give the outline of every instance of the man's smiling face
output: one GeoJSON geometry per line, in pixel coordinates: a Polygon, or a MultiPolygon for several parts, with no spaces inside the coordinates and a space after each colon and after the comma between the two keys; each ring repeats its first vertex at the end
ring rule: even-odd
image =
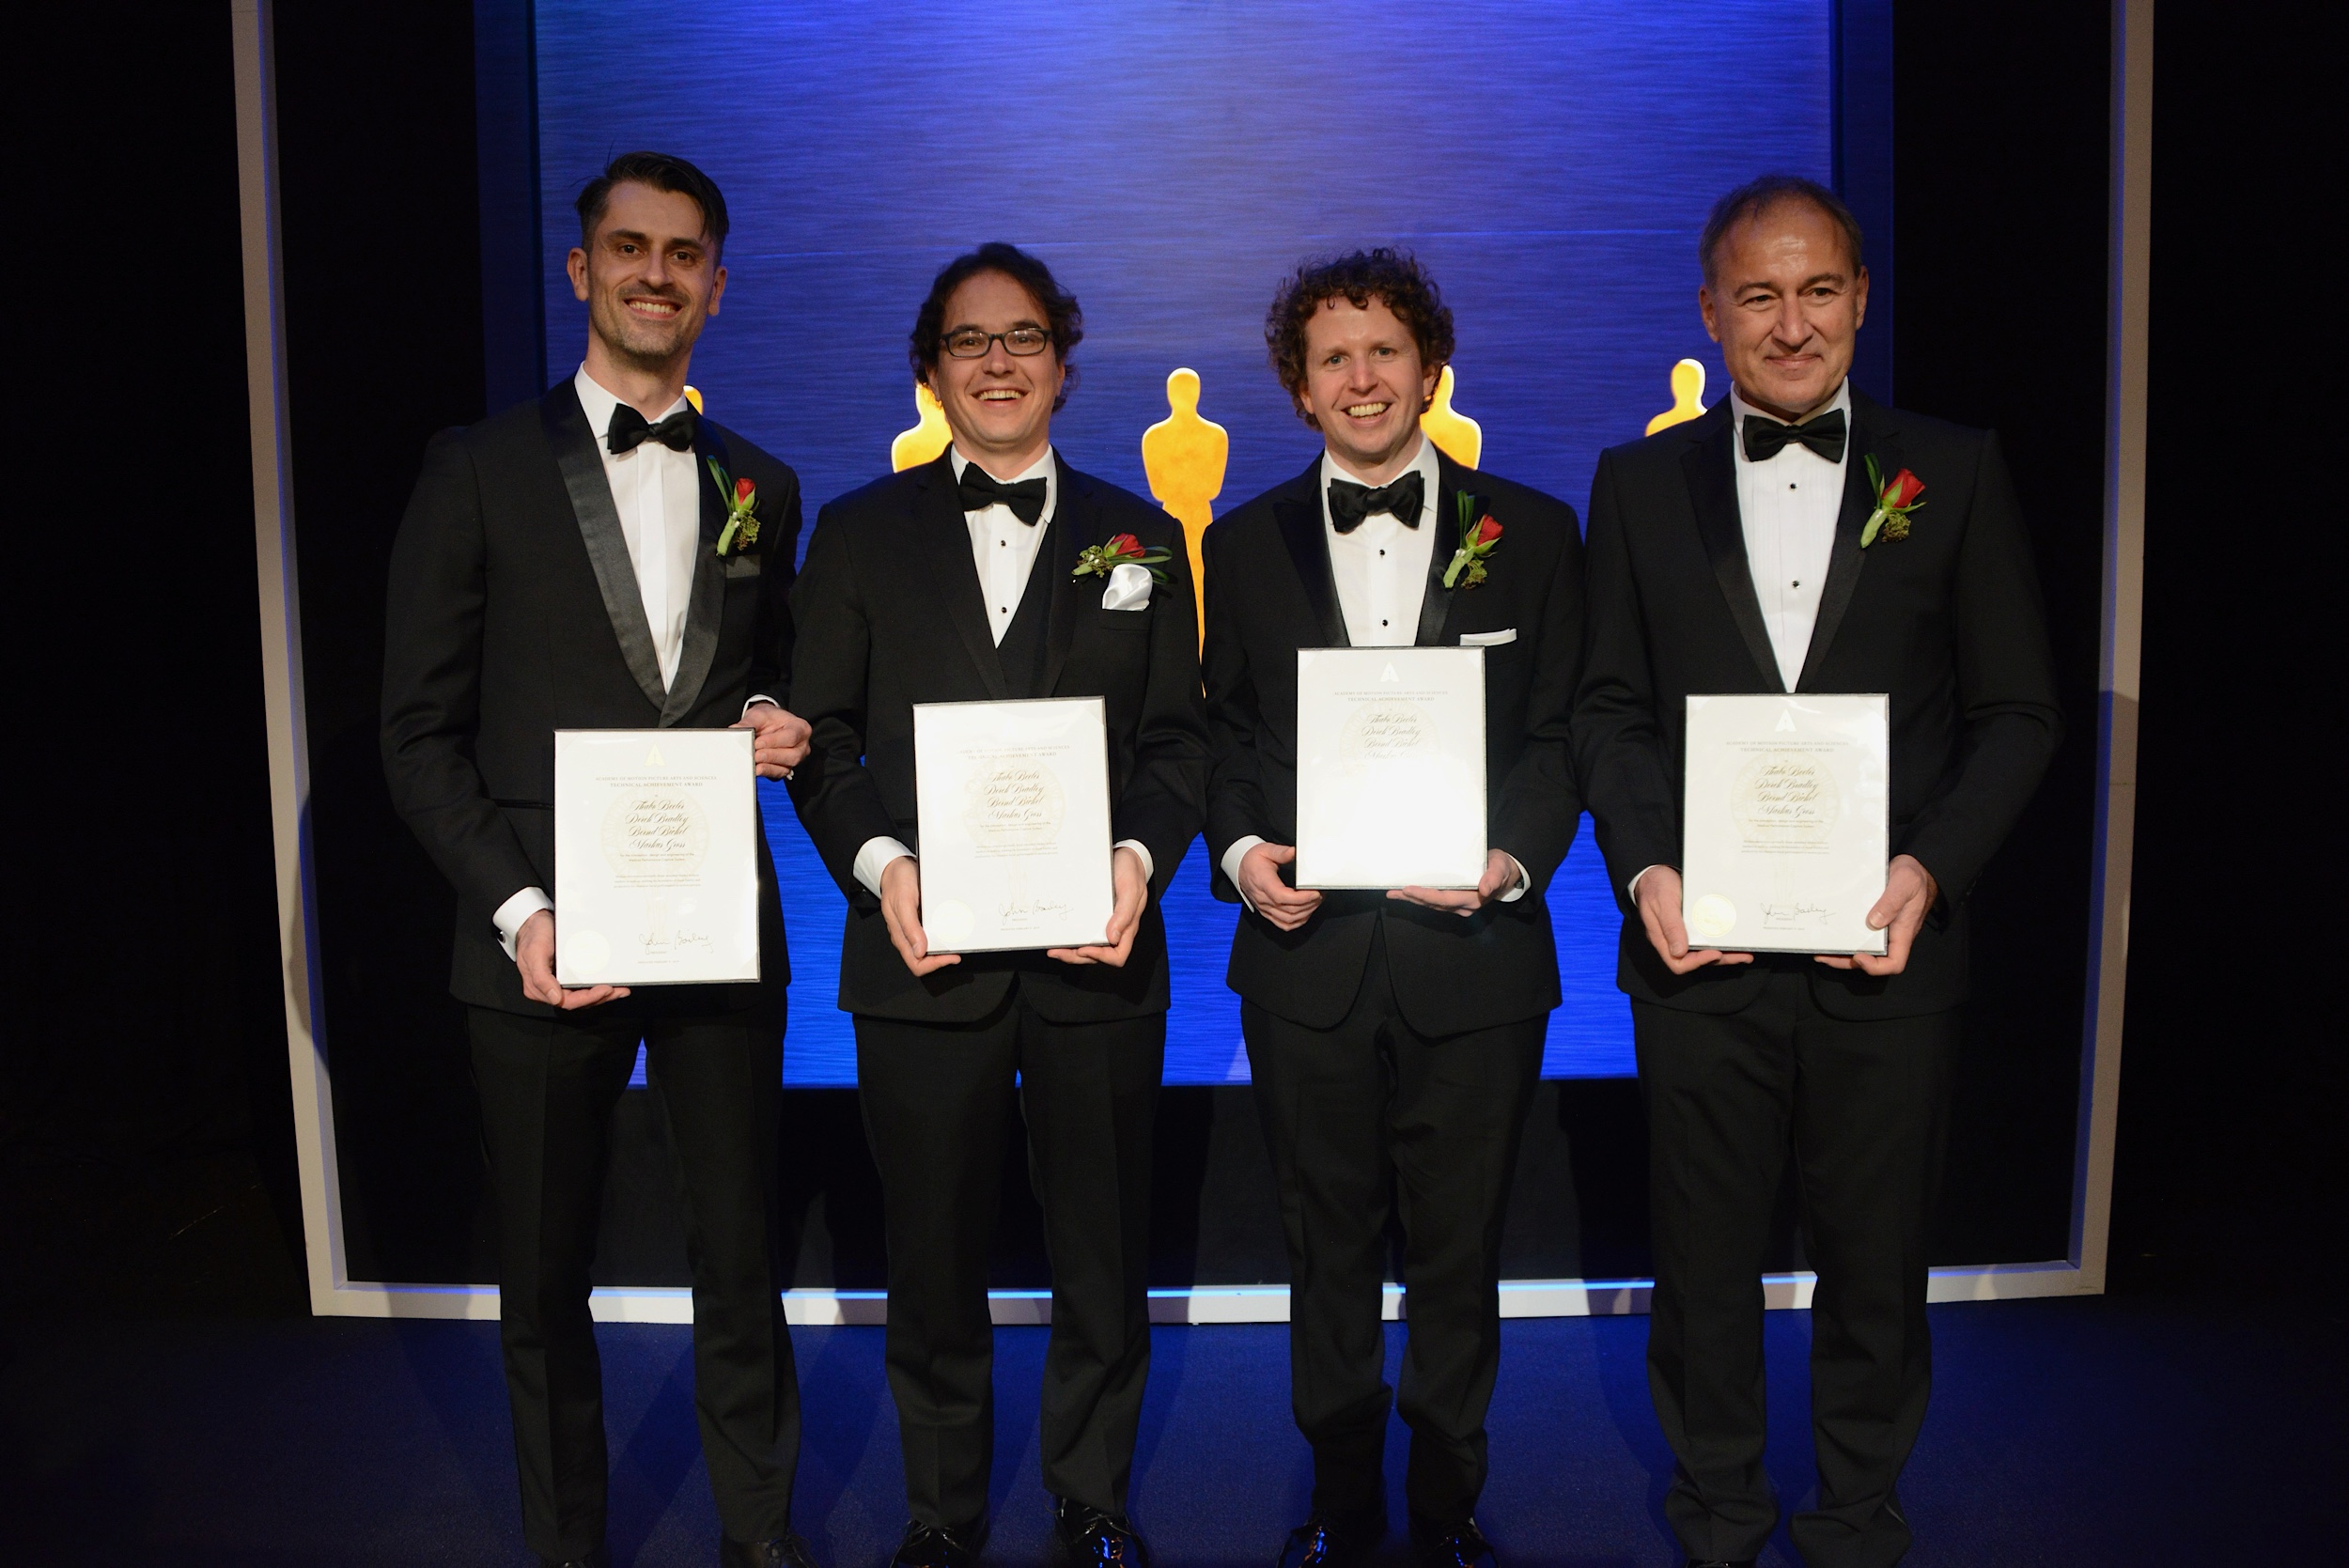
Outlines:
{"type": "Polygon", "coordinates": [[[1303,411],[1324,436],[1327,446],[1346,467],[1375,483],[1384,483],[1416,454],[1420,417],[1432,395],[1442,367],[1423,365],[1413,332],[1378,297],[1359,306],[1341,295],[1324,301],[1307,324],[1305,334],[1305,383],[1299,398],[1303,411]]]}
{"type": "Polygon", "coordinates": [[[946,300],[941,315],[941,343],[971,332],[990,336],[981,355],[960,359],[941,349],[927,377],[962,454],[1004,479],[1034,464],[1049,443],[1049,425],[1066,376],[1057,350],[1050,343],[1049,315],[1019,283],[1003,272],[984,270],[964,280],[946,300]],[[1000,335],[1021,331],[1045,333],[1049,341],[1039,352],[1014,355],[1000,335]]]}
{"type": "Polygon", "coordinates": [[[1808,200],[1784,198],[1727,229],[1717,248],[1699,301],[1705,327],[1719,346],[1730,376],[1746,401],[1781,419],[1798,420],[1833,396],[1849,371],[1867,301],[1868,280],[1836,222],[1808,200]]]}
{"type": "Polygon", "coordinates": [[[690,196],[630,181],[614,186],[592,237],[569,254],[568,270],[576,296],[589,305],[591,330],[616,360],[648,370],[665,367],[691,350],[708,317],[718,312],[726,272],[717,261],[701,210],[690,196]]]}

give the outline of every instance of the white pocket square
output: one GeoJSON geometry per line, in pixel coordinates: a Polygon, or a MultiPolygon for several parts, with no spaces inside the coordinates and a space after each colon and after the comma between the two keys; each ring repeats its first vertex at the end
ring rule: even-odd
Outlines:
{"type": "Polygon", "coordinates": [[[1112,567],[1100,605],[1104,610],[1126,611],[1142,611],[1148,606],[1154,582],[1147,568],[1130,562],[1112,567]]]}
{"type": "Polygon", "coordinates": [[[1496,646],[1514,643],[1517,637],[1517,629],[1512,628],[1489,632],[1463,633],[1460,638],[1460,645],[1465,647],[1496,646]]]}

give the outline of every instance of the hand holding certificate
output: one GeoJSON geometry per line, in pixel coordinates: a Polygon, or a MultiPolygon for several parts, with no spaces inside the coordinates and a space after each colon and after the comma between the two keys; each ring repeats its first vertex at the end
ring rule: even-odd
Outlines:
{"type": "Polygon", "coordinates": [[[751,730],[558,731],[555,736],[556,978],[565,986],[744,982],[759,979],[756,855],[764,851],[757,838],[751,730]]]}
{"type": "Polygon", "coordinates": [[[915,705],[914,720],[922,927],[932,954],[1081,948],[1103,944],[1114,907],[1104,709],[1099,698],[915,705]]]}
{"type": "Polygon", "coordinates": [[[1688,700],[1682,918],[1691,948],[1848,955],[1887,952],[1886,932],[1866,924],[1887,881],[1889,747],[1886,697],[1878,695],[1691,695],[1688,700]]]}

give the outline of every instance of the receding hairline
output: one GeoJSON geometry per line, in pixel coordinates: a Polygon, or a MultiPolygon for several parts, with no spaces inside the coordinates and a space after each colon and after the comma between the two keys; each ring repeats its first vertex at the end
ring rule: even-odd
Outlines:
{"type": "Polygon", "coordinates": [[[1709,288],[1720,286],[1719,253],[1727,247],[1733,236],[1748,226],[1762,224],[1782,209],[1797,206],[1811,213],[1832,233],[1837,247],[1843,254],[1843,270],[1837,273],[1814,272],[1807,282],[1832,275],[1852,282],[1866,269],[1840,215],[1809,192],[1792,189],[1772,192],[1749,210],[1739,213],[1722,228],[1713,247],[1703,256],[1705,283],[1709,288]]]}

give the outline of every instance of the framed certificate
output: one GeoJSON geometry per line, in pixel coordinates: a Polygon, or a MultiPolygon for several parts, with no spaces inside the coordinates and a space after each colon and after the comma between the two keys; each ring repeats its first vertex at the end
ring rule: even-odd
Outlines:
{"type": "Polygon", "coordinates": [[[1692,947],[1841,955],[1886,952],[1886,934],[1867,928],[1864,918],[1884,891],[1888,860],[1889,736],[1885,695],[1691,695],[1687,698],[1687,752],[1684,803],[1683,917],[1692,947]]]}
{"type": "Polygon", "coordinates": [[[749,730],[658,729],[555,732],[556,979],[568,986],[606,984],[635,986],[755,981],[760,977],[756,856],[765,851],[757,833],[752,734],[749,730]]]}
{"type": "Polygon", "coordinates": [[[1321,889],[1467,888],[1478,885],[1486,865],[1485,706],[1482,647],[1392,647],[1299,649],[1296,886],[1321,889]]]}
{"type": "Polygon", "coordinates": [[[923,924],[931,951],[962,953],[1077,946],[1103,942],[1114,904],[1104,704],[1095,698],[915,705],[913,708],[923,924]]]}

